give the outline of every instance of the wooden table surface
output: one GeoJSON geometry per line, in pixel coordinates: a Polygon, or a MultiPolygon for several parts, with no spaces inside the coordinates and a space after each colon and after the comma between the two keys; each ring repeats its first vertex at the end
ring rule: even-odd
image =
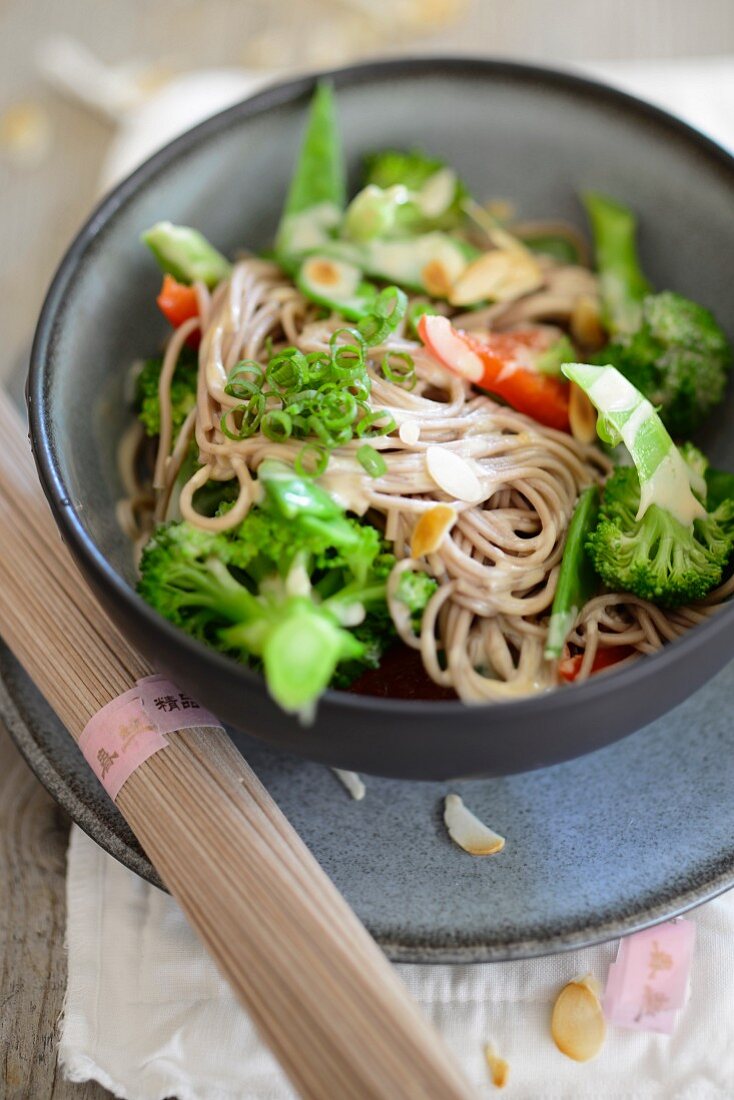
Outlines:
{"type": "MultiPolygon", "coordinates": [[[[0,329],[4,342],[0,378],[24,370],[24,357],[45,286],[62,251],[94,199],[97,176],[113,134],[112,125],[62,99],[43,85],[35,71],[35,48],[46,35],[62,32],[76,37],[108,63],[162,59],[175,70],[214,65],[272,64],[274,45],[281,61],[302,67],[347,62],[359,6],[356,0],[211,0],[116,0],[115,4],[89,0],[0,0],[0,293],[0,329]],[[37,164],[22,163],[8,145],[2,124],[8,110],[25,102],[41,113],[49,127],[49,148],[37,164]]],[[[65,858],[69,821],[31,775],[0,725],[0,1100],[91,1100],[111,1095],[97,1084],[73,1085],[60,1078],[55,1052],[55,1033],[64,993],[65,858]]],[[[456,20],[418,38],[416,48],[436,52],[462,50],[552,61],[591,58],[699,56],[734,53],[734,2],[724,0],[565,0],[562,6],[536,0],[422,0],[434,20],[455,10],[456,20]]],[[[360,37],[372,53],[406,50],[420,28],[402,32],[388,41],[379,25],[360,37]]]]}

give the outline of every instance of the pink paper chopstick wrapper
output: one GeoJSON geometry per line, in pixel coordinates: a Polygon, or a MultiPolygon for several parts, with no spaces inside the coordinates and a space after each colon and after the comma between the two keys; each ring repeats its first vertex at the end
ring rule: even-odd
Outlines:
{"type": "Polygon", "coordinates": [[[153,754],[168,746],[167,734],[196,726],[224,727],[212,714],[166,678],[155,675],[138,680],[134,688],[113,700],[89,720],[79,740],[79,748],[113,801],[130,775],[153,754]]]}
{"type": "Polygon", "coordinates": [[[676,1014],[685,1002],[695,937],[695,925],[686,920],[678,919],[629,936],[621,940],[616,961],[610,965],[603,1000],[604,1015],[610,1023],[629,1028],[671,1034],[674,1028],[676,1014]]]}

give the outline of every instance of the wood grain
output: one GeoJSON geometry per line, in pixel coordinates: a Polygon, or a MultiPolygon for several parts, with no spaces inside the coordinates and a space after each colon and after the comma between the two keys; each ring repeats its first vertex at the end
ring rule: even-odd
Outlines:
{"type": "Polygon", "coordinates": [[[100,1100],[111,1095],[97,1084],[73,1085],[59,1078],[56,1056],[56,1024],[63,1000],[66,976],[66,961],[63,947],[65,916],[64,877],[69,821],[49,795],[41,787],[14,748],[5,729],[0,724],[0,1097],[7,1100],[100,1100]]]}

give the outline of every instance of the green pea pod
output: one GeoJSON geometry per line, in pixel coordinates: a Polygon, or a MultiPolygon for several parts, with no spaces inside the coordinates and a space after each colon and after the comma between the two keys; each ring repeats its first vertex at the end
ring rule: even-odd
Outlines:
{"type": "Polygon", "coordinates": [[[574,623],[580,608],[594,595],[599,583],[591,561],[588,556],[585,547],[588,536],[596,525],[599,512],[600,495],[598,486],[590,486],[581,493],[569,526],[558,582],[553,603],[545,650],[545,659],[552,660],[560,657],[568,634],[574,623]]]}
{"type": "Polygon", "coordinates": [[[164,273],[170,274],[180,283],[190,284],[199,280],[211,288],[229,276],[231,266],[228,260],[210,244],[198,230],[185,226],[179,226],[165,221],[157,223],[143,233],[141,238],[150,249],[164,273]]]}
{"type": "Polygon", "coordinates": [[[312,98],[306,129],[296,167],[289,187],[283,212],[277,233],[275,250],[278,260],[289,267],[294,257],[306,254],[329,239],[341,219],[346,200],[346,178],[332,85],[320,81],[312,98]]]}
{"type": "Polygon", "coordinates": [[[642,301],[650,291],[650,286],[640,267],[636,239],[636,219],[632,212],[621,203],[594,192],[586,192],[582,197],[592,228],[597,266],[600,278],[606,325],[613,334],[634,331],[640,324],[642,301]]]}

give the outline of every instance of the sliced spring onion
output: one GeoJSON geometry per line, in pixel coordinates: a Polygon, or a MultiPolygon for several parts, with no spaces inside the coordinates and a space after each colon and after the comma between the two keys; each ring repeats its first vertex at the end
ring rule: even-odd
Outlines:
{"type": "Polygon", "coordinates": [[[395,330],[405,315],[408,303],[406,294],[396,286],[388,286],[377,297],[369,315],[359,322],[358,329],[368,346],[373,346],[384,342],[395,330]]]}
{"type": "Polygon", "coordinates": [[[291,436],[293,429],[293,424],[291,416],[286,412],[282,410],[270,410],[263,415],[260,426],[263,434],[269,439],[274,442],[284,442],[291,436]]]}
{"type": "Polygon", "coordinates": [[[414,389],[417,379],[414,361],[410,354],[399,352],[389,352],[383,357],[381,368],[383,376],[392,383],[401,387],[409,392],[414,389]]]}
{"type": "Polygon", "coordinates": [[[345,380],[358,375],[364,370],[365,363],[366,343],[360,333],[353,329],[339,329],[333,333],[330,339],[331,364],[332,374],[345,380]],[[340,342],[340,337],[347,337],[347,341],[340,342]]]}
{"type": "Polygon", "coordinates": [[[302,477],[318,477],[324,473],[328,464],[329,455],[327,450],[321,445],[313,442],[309,442],[304,445],[296,456],[294,463],[294,468],[297,474],[302,477]]]}
{"type": "Polygon", "coordinates": [[[371,477],[376,478],[384,475],[387,470],[387,465],[383,456],[371,446],[368,444],[364,444],[356,451],[356,457],[364,469],[371,477]]]}
{"type": "Polygon", "coordinates": [[[309,365],[305,354],[294,346],[285,349],[270,360],[266,370],[266,378],[271,387],[279,391],[291,391],[302,386],[305,382],[309,371],[309,365]]]}
{"type": "Polygon", "coordinates": [[[252,395],[261,391],[265,380],[265,374],[263,366],[254,360],[242,360],[233,367],[228,376],[224,391],[228,395],[240,400],[245,401],[252,395]]]}
{"type": "Polygon", "coordinates": [[[321,405],[321,419],[325,426],[330,430],[334,431],[352,424],[357,416],[358,406],[355,398],[348,390],[334,391],[327,394],[321,405]]]}
{"type": "Polygon", "coordinates": [[[367,413],[358,423],[356,429],[356,434],[360,437],[370,436],[373,437],[387,435],[396,430],[397,426],[395,421],[391,414],[381,408],[367,413]],[[381,425],[380,421],[387,421],[381,425]]]}
{"type": "Polygon", "coordinates": [[[251,437],[259,430],[265,407],[265,396],[260,393],[254,393],[246,403],[226,411],[220,419],[220,427],[224,435],[231,440],[240,441],[251,437]],[[237,419],[240,427],[236,430],[230,429],[229,422],[236,426],[237,419]]]}

